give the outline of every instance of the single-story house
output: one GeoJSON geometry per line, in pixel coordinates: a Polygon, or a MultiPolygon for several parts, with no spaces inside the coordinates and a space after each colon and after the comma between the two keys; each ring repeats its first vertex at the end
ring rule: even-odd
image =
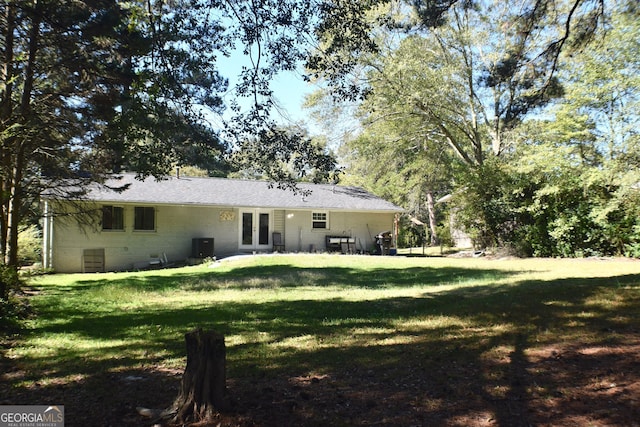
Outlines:
{"type": "Polygon", "coordinates": [[[264,181],[216,178],[170,177],[161,181],[151,177],[140,181],[132,174],[122,174],[107,183],[110,188],[128,185],[128,189],[120,192],[101,186],[92,187],[82,200],[62,200],[50,194],[43,197],[45,214],[43,228],[43,265],[58,272],[92,272],[136,269],[155,264],[211,257],[223,257],[240,253],[279,251],[283,252],[336,251],[366,253],[375,247],[375,236],[381,232],[393,230],[395,217],[403,209],[360,188],[325,184],[299,183],[300,190],[309,191],[308,196],[277,188],[264,181]]]}

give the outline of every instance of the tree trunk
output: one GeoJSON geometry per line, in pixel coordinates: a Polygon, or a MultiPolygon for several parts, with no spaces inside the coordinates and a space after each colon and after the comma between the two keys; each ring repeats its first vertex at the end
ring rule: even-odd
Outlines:
{"type": "Polygon", "coordinates": [[[13,172],[13,184],[9,190],[10,191],[7,215],[7,220],[5,226],[6,238],[4,250],[4,263],[12,267],[18,267],[18,245],[19,225],[21,221],[21,216],[22,190],[21,186],[22,174],[22,167],[23,163],[21,158],[19,158],[15,169],[13,172]]]}
{"type": "Polygon", "coordinates": [[[187,353],[187,364],[183,375],[180,393],[173,406],[175,411],[174,422],[179,423],[199,422],[208,418],[226,407],[226,353],[224,336],[213,331],[204,331],[199,328],[185,334],[187,353]]]}
{"type": "Polygon", "coordinates": [[[426,198],[429,221],[430,237],[430,246],[437,246],[439,243],[439,237],[437,233],[437,226],[435,210],[435,203],[433,195],[430,191],[426,193],[426,198]]]}

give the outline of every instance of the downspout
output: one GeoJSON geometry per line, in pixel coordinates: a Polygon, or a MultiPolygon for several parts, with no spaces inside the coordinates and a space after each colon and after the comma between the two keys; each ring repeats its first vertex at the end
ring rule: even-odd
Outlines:
{"type": "Polygon", "coordinates": [[[52,249],[53,242],[53,215],[51,215],[50,210],[49,201],[45,199],[44,204],[44,213],[43,236],[43,268],[48,269],[53,268],[52,258],[53,248],[52,249]]]}
{"type": "Polygon", "coordinates": [[[46,200],[44,201],[43,218],[43,222],[42,259],[42,264],[44,269],[48,268],[49,255],[48,254],[48,240],[49,232],[48,209],[48,201],[46,200]]]}
{"type": "Polygon", "coordinates": [[[392,247],[396,248],[397,251],[398,246],[398,242],[400,223],[399,224],[400,218],[399,212],[394,214],[393,229],[393,236],[392,247]]]}
{"type": "Polygon", "coordinates": [[[53,250],[54,238],[54,217],[53,213],[49,215],[49,240],[48,244],[49,250],[48,258],[49,260],[49,264],[48,268],[54,269],[53,259],[53,255],[54,249],[53,250]]]}

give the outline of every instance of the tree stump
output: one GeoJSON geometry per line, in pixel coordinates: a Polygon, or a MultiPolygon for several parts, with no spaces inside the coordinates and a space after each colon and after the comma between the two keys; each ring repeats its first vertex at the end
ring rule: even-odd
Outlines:
{"type": "Polygon", "coordinates": [[[199,328],[185,334],[187,353],[187,361],[182,380],[180,393],[174,403],[173,408],[175,412],[174,422],[181,423],[198,422],[209,418],[218,411],[226,408],[226,353],[224,336],[213,331],[204,331],[199,328]]]}

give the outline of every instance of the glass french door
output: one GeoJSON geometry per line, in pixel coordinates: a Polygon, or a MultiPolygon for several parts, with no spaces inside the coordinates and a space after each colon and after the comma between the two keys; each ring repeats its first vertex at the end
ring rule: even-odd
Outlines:
{"type": "Polygon", "coordinates": [[[270,249],[271,229],[271,216],[270,212],[257,209],[242,210],[240,214],[240,244],[239,246],[241,250],[263,250],[270,249]]]}

